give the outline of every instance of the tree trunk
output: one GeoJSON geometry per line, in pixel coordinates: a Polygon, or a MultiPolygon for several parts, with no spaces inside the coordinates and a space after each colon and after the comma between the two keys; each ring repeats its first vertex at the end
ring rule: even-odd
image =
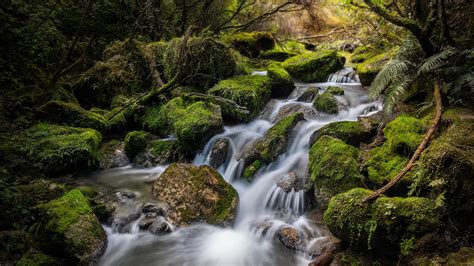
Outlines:
{"type": "Polygon", "coordinates": [[[442,114],[442,102],[440,88],[442,84],[441,80],[438,78],[434,85],[434,98],[436,107],[436,111],[434,119],[432,124],[427,133],[408,163],[391,181],[381,188],[373,192],[373,193],[363,200],[363,203],[371,202],[380,196],[397,183],[409,172],[424,150],[436,131],[438,127],[441,120],[442,114]]]}

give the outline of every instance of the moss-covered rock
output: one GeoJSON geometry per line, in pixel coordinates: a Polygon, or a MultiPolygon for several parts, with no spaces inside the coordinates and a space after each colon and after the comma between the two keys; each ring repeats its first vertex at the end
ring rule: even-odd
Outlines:
{"type": "Polygon", "coordinates": [[[316,131],[311,135],[310,142],[310,147],[318,140],[325,135],[340,139],[346,143],[354,146],[359,147],[361,143],[368,143],[375,134],[375,129],[370,124],[359,121],[341,121],[337,122],[334,122],[324,126],[316,131]]]}
{"type": "Polygon", "coordinates": [[[177,140],[153,140],[147,143],[146,148],[137,155],[134,160],[134,164],[142,166],[147,167],[153,166],[159,164],[167,164],[172,162],[181,161],[183,153],[182,155],[181,149],[177,140]]]}
{"type": "Polygon", "coordinates": [[[336,86],[330,86],[326,88],[326,92],[331,94],[334,95],[344,95],[344,89],[341,88],[336,86]]]}
{"type": "Polygon", "coordinates": [[[356,66],[355,69],[359,77],[361,83],[366,86],[369,86],[375,78],[379,71],[384,67],[386,63],[388,63],[393,55],[391,52],[388,52],[377,55],[365,60],[361,63],[356,66]]]}
{"type": "Polygon", "coordinates": [[[105,132],[109,128],[109,124],[106,118],[102,115],[96,112],[88,111],[75,104],[58,101],[51,101],[40,107],[38,111],[39,111],[41,115],[46,121],[54,123],[59,124],[78,127],[91,128],[95,129],[101,132],[105,132]]]}
{"type": "Polygon", "coordinates": [[[125,152],[125,146],[123,141],[120,141],[113,139],[103,143],[100,148],[99,164],[101,169],[108,169],[118,167],[123,167],[129,164],[129,160],[125,152]]]}
{"type": "Polygon", "coordinates": [[[384,252],[384,255],[398,255],[403,245],[407,245],[409,242],[414,243],[411,239],[416,239],[424,234],[438,229],[440,225],[440,213],[436,206],[435,201],[427,198],[413,197],[405,198],[391,197],[383,197],[376,199],[372,204],[363,204],[362,200],[366,197],[371,194],[370,190],[356,188],[341,194],[339,194],[332,198],[324,215],[324,219],[332,233],[337,237],[358,248],[384,252]]]}
{"type": "Polygon", "coordinates": [[[75,189],[70,191],[60,198],[53,200],[41,206],[45,214],[41,235],[49,244],[46,248],[52,252],[57,253],[58,251],[65,256],[83,263],[89,263],[100,256],[105,250],[107,240],[106,235],[87,200],[79,190],[75,189]]]}
{"type": "Polygon", "coordinates": [[[17,132],[12,136],[6,137],[0,145],[1,156],[8,167],[12,168],[31,169],[31,168],[40,170],[44,173],[56,174],[67,170],[69,173],[75,170],[88,168],[96,166],[98,161],[98,151],[102,138],[101,134],[97,131],[93,129],[78,128],[46,124],[38,124],[30,128],[17,132]]]}
{"type": "Polygon", "coordinates": [[[231,100],[242,106],[246,107],[250,112],[252,116],[256,116],[265,106],[270,99],[271,95],[271,85],[268,77],[255,75],[248,75],[246,76],[238,76],[234,78],[220,81],[220,82],[208,91],[208,93],[231,100]]]}
{"type": "Polygon", "coordinates": [[[391,150],[401,155],[409,156],[414,152],[421,142],[424,136],[426,125],[426,121],[407,115],[401,115],[396,118],[387,124],[387,125],[384,129],[384,133],[387,140],[387,144],[391,150]]]}
{"type": "Polygon", "coordinates": [[[290,58],[286,60],[282,63],[282,67],[296,80],[302,82],[321,82],[326,81],[328,75],[338,70],[343,67],[345,61],[344,57],[340,55],[335,51],[331,51],[322,51],[307,53],[290,58]]]}
{"type": "Polygon", "coordinates": [[[330,114],[337,114],[339,111],[338,103],[337,99],[331,94],[326,92],[317,96],[314,101],[313,106],[314,106],[316,110],[330,114]]]}
{"type": "Polygon", "coordinates": [[[59,261],[55,258],[45,254],[38,251],[30,251],[23,255],[16,265],[19,266],[47,266],[60,265],[59,261]]]}
{"type": "Polygon", "coordinates": [[[125,152],[129,158],[133,159],[137,154],[145,149],[149,141],[151,136],[148,132],[142,131],[132,131],[127,134],[125,138],[124,146],[125,152]]]}
{"type": "Polygon", "coordinates": [[[161,175],[159,179],[154,182],[152,191],[154,196],[168,204],[170,208],[169,212],[169,218],[175,223],[180,225],[189,224],[202,221],[213,224],[221,224],[230,222],[234,219],[236,210],[238,203],[238,195],[235,189],[223,179],[223,177],[215,170],[208,166],[196,166],[188,164],[175,164],[170,165],[161,175]]]}
{"type": "Polygon", "coordinates": [[[454,266],[455,265],[459,265],[466,266],[474,264],[474,248],[468,247],[462,247],[458,252],[450,254],[446,257],[446,265],[454,266]]]}
{"type": "Polygon", "coordinates": [[[167,80],[171,80],[176,74],[179,67],[183,68],[182,73],[183,77],[196,76],[186,80],[182,85],[188,85],[204,89],[211,87],[219,80],[227,78],[234,75],[236,70],[236,63],[234,58],[231,53],[230,49],[224,44],[211,38],[199,38],[195,37],[188,40],[182,62],[178,62],[179,58],[179,49],[182,39],[175,39],[170,42],[163,58],[164,66],[164,76],[167,80]]]}
{"type": "MultiPolygon", "coordinates": [[[[364,167],[367,172],[367,180],[375,187],[380,187],[384,185],[388,182],[400,172],[409,160],[407,157],[401,156],[393,152],[387,144],[371,149],[368,153],[366,161],[364,163],[364,167]]],[[[406,188],[409,184],[405,183],[406,180],[402,180],[401,182],[396,185],[396,187],[402,187],[406,188]]]]}
{"type": "Polygon", "coordinates": [[[78,83],[74,85],[74,94],[82,106],[87,108],[92,107],[108,108],[111,107],[112,99],[119,94],[129,95],[145,91],[151,84],[148,63],[141,49],[144,43],[134,40],[126,40],[124,41],[118,41],[111,44],[105,49],[102,61],[97,62],[95,65],[84,73],[78,83]]]}
{"type": "Polygon", "coordinates": [[[268,71],[268,78],[270,79],[271,87],[271,96],[275,98],[284,98],[288,97],[294,88],[295,88],[293,79],[288,73],[287,71],[274,64],[269,66],[268,71]]]}
{"type": "Polygon", "coordinates": [[[264,51],[260,53],[259,58],[262,59],[272,60],[280,62],[284,61],[294,56],[296,56],[296,54],[294,53],[284,51],[276,50],[271,50],[267,51],[264,51]]]}
{"type": "Polygon", "coordinates": [[[309,154],[309,168],[310,178],[315,184],[315,195],[321,209],[325,209],[331,197],[335,195],[356,187],[362,186],[362,180],[363,176],[359,173],[357,161],[360,152],[352,146],[345,143],[341,140],[328,136],[322,136],[319,140],[314,143],[311,148],[309,154]]]}
{"type": "Polygon", "coordinates": [[[304,113],[295,113],[284,118],[279,121],[266,132],[265,136],[253,143],[249,143],[245,148],[242,157],[244,161],[244,169],[243,176],[250,180],[263,164],[264,163],[270,163],[276,160],[278,156],[286,151],[292,130],[300,121],[304,120],[304,113]]]}
{"type": "Polygon", "coordinates": [[[275,45],[275,41],[271,33],[267,32],[242,32],[228,37],[224,37],[225,41],[231,43],[234,48],[236,49],[242,54],[249,57],[258,57],[261,52],[264,51],[273,49],[275,45]]]}

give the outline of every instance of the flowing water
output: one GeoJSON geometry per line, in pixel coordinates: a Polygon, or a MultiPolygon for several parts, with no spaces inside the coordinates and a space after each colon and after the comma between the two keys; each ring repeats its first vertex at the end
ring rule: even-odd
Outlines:
{"type": "Polygon", "coordinates": [[[108,236],[108,248],[97,264],[104,265],[271,265],[307,265],[321,250],[327,243],[327,239],[330,234],[320,222],[315,220],[308,213],[308,200],[304,190],[297,188],[284,189],[277,184],[282,181],[299,181],[307,175],[309,140],[312,133],[321,127],[333,121],[357,120],[358,116],[367,115],[380,109],[380,103],[370,101],[364,88],[359,84],[357,75],[350,69],[344,69],[330,76],[328,83],[296,84],[296,90],[286,99],[272,100],[259,118],[249,123],[225,127],[224,132],[213,137],[205,146],[202,152],[195,157],[193,163],[197,165],[209,164],[212,147],[217,140],[224,138],[230,141],[229,159],[218,169],[225,179],[238,190],[240,201],[237,216],[232,227],[221,227],[204,224],[198,224],[178,229],[172,228],[174,232],[162,235],[155,235],[147,231],[139,229],[138,224],[143,217],[139,210],[143,203],[153,201],[151,194],[151,185],[166,168],[166,166],[144,169],[129,167],[112,169],[99,172],[85,180],[102,190],[119,192],[123,203],[116,213],[112,226],[104,226],[108,236]],[[291,135],[287,151],[279,156],[278,160],[259,170],[252,184],[239,179],[243,166],[239,160],[239,154],[247,144],[263,136],[278,118],[279,114],[289,107],[304,111],[306,120],[299,124],[291,135]],[[348,107],[337,115],[329,115],[315,111],[310,103],[295,100],[309,87],[319,87],[323,90],[330,85],[337,85],[345,90],[344,96],[337,96],[348,107]],[[278,239],[278,231],[285,227],[294,227],[305,241],[294,251],[283,246],[278,239]]]}

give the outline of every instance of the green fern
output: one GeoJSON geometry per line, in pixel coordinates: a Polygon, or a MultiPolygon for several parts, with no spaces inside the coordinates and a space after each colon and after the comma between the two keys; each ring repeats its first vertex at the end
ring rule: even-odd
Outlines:
{"type": "Polygon", "coordinates": [[[450,60],[449,59],[459,53],[457,49],[450,47],[432,56],[425,60],[423,64],[419,67],[418,72],[419,76],[433,72],[433,71],[442,67],[448,64],[450,60]]]}
{"type": "Polygon", "coordinates": [[[407,61],[392,60],[379,72],[371,85],[369,93],[371,97],[375,98],[381,95],[390,85],[390,84],[394,82],[401,77],[407,75],[414,67],[412,63],[407,61]]]}

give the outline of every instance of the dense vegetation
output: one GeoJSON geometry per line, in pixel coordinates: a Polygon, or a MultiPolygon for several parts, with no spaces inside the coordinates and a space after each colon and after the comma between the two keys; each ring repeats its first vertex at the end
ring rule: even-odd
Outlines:
{"type": "MultiPolygon", "coordinates": [[[[69,175],[117,166],[107,161],[114,150],[123,149],[127,160],[140,167],[174,162],[155,186],[177,186],[170,191],[153,190],[154,196],[168,200],[178,198],[172,217],[176,223],[184,225],[199,221],[223,225],[233,219],[238,201],[237,193],[212,167],[187,165],[209,139],[223,131],[225,124],[249,121],[258,116],[272,98],[285,98],[294,90],[294,82],[320,82],[344,66],[353,66],[372,97],[384,100],[384,112],[378,116],[351,122],[334,122],[316,131],[310,141],[308,184],[315,211],[322,213],[330,231],[345,243],[341,249],[329,251],[330,257],[344,264],[362,263],[411,264],[462,261],[469,263],[474,260],[474,204],[473,200],[474,156],[473,121],[474,87],[474,5],[468,1],[378,1],[368,0],[340,1],[269,1],[227,0],[219,1],[81,0],[7,1],[0,2],[0,190],[0,264],[39,265],[90,264],[104,252],[107,237],[99,222],[107,223],[113,210],[105,196],[91,188],[64,181],[69,175]],[[285,25],[292,13],[299,25],[285,25]],[[268,71],[266,76],[250,75],[254,71],[268,71]],[[210,207],[201,209],[193,200],[210,207]],[[303,12],[311,17],[308,27],[303,12]],[[187,181],[177,180],[182,175],[187,181]]],[[[305,117],[297,111],[281,119],[243,155],[242,177],[251,183],[259,170],[275,161],[288,147],[290,131],[305,117]]],[[[322,91],[314,90],[310,101],[318,112],[335,115],[345,108],[337,99],[345,92],[336,86],[322,91]]],[[[325,265],[322,257],[314,265],[325,265]]]]}

